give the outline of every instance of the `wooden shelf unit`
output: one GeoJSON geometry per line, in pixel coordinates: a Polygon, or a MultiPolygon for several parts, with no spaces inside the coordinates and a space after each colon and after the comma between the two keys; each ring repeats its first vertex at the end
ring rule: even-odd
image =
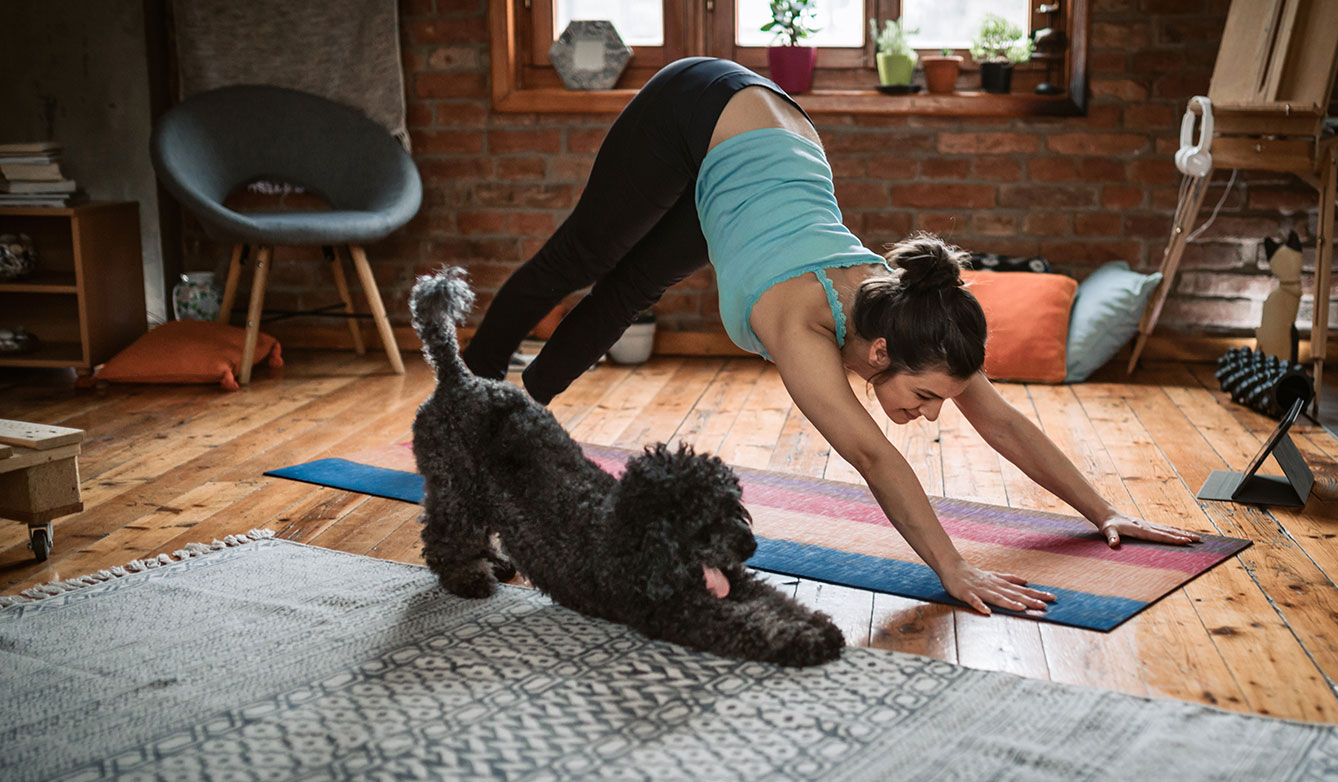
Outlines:
{"type": "Polygon", "coordinates": [[[0,366],[37,367],[73,367],[85,375],[147,331],[138,209],[135,202],[91,202],[64,208],[0,206],[0,234],[25,233],[33,239],[37,254],[37,270],[28,278],[0,282],[0,328],[24,327],[39,338],[38,350],[30,353],[0,353],[0,366]]]}

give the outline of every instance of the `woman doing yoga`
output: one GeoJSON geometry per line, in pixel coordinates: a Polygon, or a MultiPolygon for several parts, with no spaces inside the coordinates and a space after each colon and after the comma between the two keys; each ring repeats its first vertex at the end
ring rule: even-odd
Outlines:
{"type": "Polygon", "coordinates": [[[592,284],[594,288],[564,318],[522,377],[529,394],[545,405],[608,350],[639,312],[656,302],[666,289],[709,262],[714,266],[724,327],[735,344],[774,362],[794,403],[839,454],[858,470],[887,517],[955,598],[985,614],[991,605],[1013,610],[1042,609],[1055,596],[1027,586],[1023,577],[976,568],[961,556],[939,522],[913,470],[855,396],[846,377],[851,371],[870,383],[883,410],[898,425],[922,416],[932,422],[949,399],[994,449],[1089,520],[1113,548],[1123,536],[1184,545],[1199,538],[1190,532],[1126,516],[1105,500],[1057,447],[995,390],[982,372],[987,328],[982,310],[958,274],[965,253],[924,234],[899,243],[885,259],[867,249],[843,226],[828,164],[816,130],[802,109],[772,82],[728,60],[691,58],[671,63],[651,79],[614,122],[601,146],[579,203],[551,239],[501,287],[463,357],[479,377],[504,378],[511,354],[526,334],[566,295],[592,284]]]}

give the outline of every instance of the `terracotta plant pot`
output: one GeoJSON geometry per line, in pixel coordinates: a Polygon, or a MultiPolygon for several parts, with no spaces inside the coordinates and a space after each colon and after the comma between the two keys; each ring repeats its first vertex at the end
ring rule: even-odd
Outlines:
{"type": "Polygon", "coordinates": [[[955,92],[958,76],[963,57],[955,56],[923,56],[920,61],[925,73],[927,88],[930,93],[947,94],[955,92]]]}
{"type": "Polygon", "coordinates": [[[811,87],[813,71],[816,60],[817,47],[791,46],[768,47],[768,62],[771,79],[786,92],[792,94],[807,92],[811,87]]]}
{"type": "Polygon", "coordinates": [[[879,53],[875,56],[880,85],[910,85],[917,59],[914,54],[879,53]]]}
{"type": "Polygon", "coordinates": [[[982,88],[984,92],[995,94],[1008,94],[1011,90],[1011,78],[1014,65],[1010,62],[997,62],[987,61],[980,64],[982,88]]]}

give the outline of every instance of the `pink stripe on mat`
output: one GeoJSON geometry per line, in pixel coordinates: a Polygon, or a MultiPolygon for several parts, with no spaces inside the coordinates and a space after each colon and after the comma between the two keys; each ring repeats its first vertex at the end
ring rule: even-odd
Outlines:
{"type": "MultiPolygon", "coordinates": [[[[955,542],[960,552],[973,563],[991,570],[1015,573],[1033,581],[1092,593],[1146,601],[1154,599],[1190,577],[1182,571],[1147,567],[1130,562],[1098,561],[1057,552],[1022,549],[957,538],[955,542]]],[[[827,517],[817,517],[798,512],[758,507],[752,509],[754,533],[760,537],[786,540],[855,554],[907,562],[920,562],[919,557],[893,528],[876,526],[827,517]]]]}
{"type": "MultiPolygon", "coordinates": [[[[1055,534],[1049,530],[979,521],[942,513],[943,508],[936,508],[946,531],[951,536],[1023,550],[1055,553],[1129,565],[1174,570],[1189,574],[1200,572],[1221,559],[1219,553],[1145,543],[1111,550],[1091,524],[1079,518],[1055,517],[1065,524],[1068,534],[1055,534]]],[[[750,508],[765,507],[870,524],[883,527],[892,527],[882,510],[863,489],[867,501],[861,502],[828,496],[818,497],[799,491],[772,486],[760,486],[752,480],[756,473],[737,468],[744,489],[743,500],[750,508]]],[[[1000,519],[1022,516],[1029,522],[1033,515],[1006,508],[978,506],[966,508],[981,516],[1000,519]]],[[[596,453],[591,458],[604,469],[616,475],[624,469],[622,460],[596,453]]]]}

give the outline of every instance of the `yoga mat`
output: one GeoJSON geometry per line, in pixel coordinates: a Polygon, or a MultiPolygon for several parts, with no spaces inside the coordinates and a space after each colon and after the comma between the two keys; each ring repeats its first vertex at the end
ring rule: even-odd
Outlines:
{"type": "MultiPolygon", "coordinates": [[[[947,498],[930,497],[935,512],[962,555],[979,567],[1024,576],[1032,585],[1055,594],[1058,598],[1045,613],[998,611],[1098,631],[1110,631],[1158,599],[1250,545],[1248,540],[1204,534],[1202,542],[1185,547],[1130,540],[1111,550],[1090,523],[1080,517],[1018,509],[947,498]]],[[[923,563],[888,520],[865,487],[789,474],[734,467],[743,487],[743,500],[752,515],[758,548],[749,565],[762,570],[950,605],[963,605],[947,594],[933,570],[923,563]]],[[[329,458],[272,471],[265,474],[415,503],[422,500],[422,478],[417,475],[410,442],[340,458],[329,458]]],[[[634,451],[585,445],[586,455],[615,476],[634,451]]]]}

